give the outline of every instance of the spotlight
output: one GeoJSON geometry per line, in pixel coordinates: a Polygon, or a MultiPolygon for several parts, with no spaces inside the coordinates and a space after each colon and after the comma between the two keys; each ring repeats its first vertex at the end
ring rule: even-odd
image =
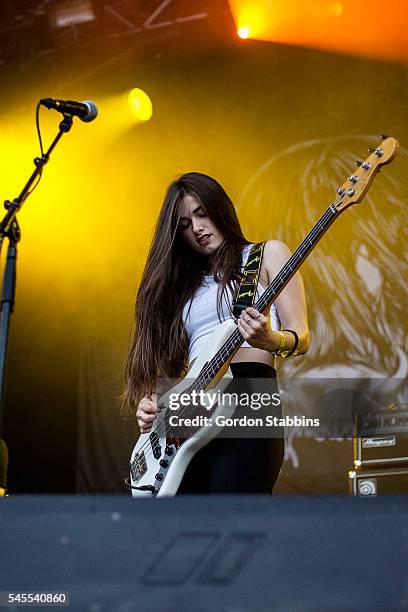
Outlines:
{"type": "Polygon", "coordinates": [[[131,111],[134,116],[140,121],[148,121],[152,117],[153,111],[151,99],[149,97],[141,88],[135,88],[130,91],[128,98],[128,103],[131,111]]]}
{"type": "Polygon", "coordinates": [[[241,27],[238,31],[237,33],[238,35],[241,39],[245,39],[249,38],[250,32],[250,28],[246,26],[247,27],[241,27]]]}

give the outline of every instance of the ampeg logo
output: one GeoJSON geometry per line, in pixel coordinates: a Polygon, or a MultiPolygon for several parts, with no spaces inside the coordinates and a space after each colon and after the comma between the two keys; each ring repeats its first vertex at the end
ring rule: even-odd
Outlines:
{"type": "Polygon", "coordinates": [[[377,496],[377,479],[373,478],[370,479],[358,480],[358,496],[377,496]]]}
{"type": "Polygon", "coordinates": [[[362,443],[362,448],[374,448],[394,446],[396,445],[396,436],[389,436],[391,437],[368,438],[363,438],[362,443]]]}

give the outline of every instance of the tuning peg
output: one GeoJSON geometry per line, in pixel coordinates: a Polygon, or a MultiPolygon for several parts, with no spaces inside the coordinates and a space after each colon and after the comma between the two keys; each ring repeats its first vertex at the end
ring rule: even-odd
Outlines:
{"type": "Polygon", "coordinates": [[[382,134],[380,135],[383,140],[387,139],[388,137],[388,135],[384,134],[382,134]]]}
{"type": "Polygon", "coordinates": [[[384,151],[383,149],[379,148],[374,149],[372,148],[368,148],[368,150],[370,153],[374,153],[377,157],[381,157],[383,155],[384,151]]]}
{"type": "Polygon", "coordinates": [[[368,148],[368,152],[373,153],[377,150],[374,148],[368,148]]]}
{"type": "Polygon", "coordinates": [[[361,167],[365,170],[367,170],[371,167],[369,162],[363,162],[356,160],[356,165],[359,167],[361,167]]]}

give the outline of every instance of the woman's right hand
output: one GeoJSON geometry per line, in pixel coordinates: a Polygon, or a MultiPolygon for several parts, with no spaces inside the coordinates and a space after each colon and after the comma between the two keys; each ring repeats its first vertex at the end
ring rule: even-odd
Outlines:
{"type": "Polygon", "coordinates": [[[152,397],[144,396],[140,401],[136,412],[136,416],[137,420],[141,433],[147,433],[151,430],[153,421],[157,418],[157,394],[152,394],[152,397]]]}

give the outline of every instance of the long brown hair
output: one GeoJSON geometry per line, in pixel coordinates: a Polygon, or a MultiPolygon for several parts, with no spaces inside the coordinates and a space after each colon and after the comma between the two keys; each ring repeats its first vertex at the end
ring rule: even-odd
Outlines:
{"type": "Polygon", "coordinates": [[[232,202],[220,184],[212,178],[200,173],[192,172],[183,175],[171,184],[167,191],[158,219],[138,293],[135,308],[133,336],[125,370],[125,390],[122,397],[122,416],[128,417],[134,414],[142,397],[153,393],[158,378],[178,378],[185,372],[188,355],[188,340],[182,318],[183,308],[201,284],[204,275],[209,272],[209,262],[207,258],[189,247],[178,230],[180,214],[179,204],[186,195],[191,195],[204,207],[207,215],[224,236],[224,241],[216,255],[214,275],[219,284],[217,310],[219,318],[223,294],[227,287],[233,291],[240,274],[243,246],[248,243],[243,234],[232,202]]]}

